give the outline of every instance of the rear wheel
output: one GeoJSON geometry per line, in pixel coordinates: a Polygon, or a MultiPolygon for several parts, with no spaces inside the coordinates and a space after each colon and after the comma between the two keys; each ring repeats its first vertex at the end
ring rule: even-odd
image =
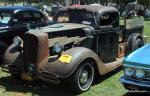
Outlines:
{"type": "Polygon", "coordinates": [[[93,81],[94,75],[94,68],[90,62],[83,62],[77,69],[74,73],[69,79],[69,82],[66,83],[68,83],[70,88],[74,91],[78,93],[80,93],[88,90],[90,87],[93,81]]]}
{"type": "Polygon", "coordinates": [[[130,38],[129,39],[127,43],[126,50],[126,55],[127,55],[139,48],[143,46],[144,46],[144,42],[142,38],[140,37],[133,36],[130,38]]]}
{"type": "Polygon", "coordinates": [[[133,45],[133,50],[135,50],[143,46],[144,44],[143,40],[139,38],[138,37],[133,45]]]}

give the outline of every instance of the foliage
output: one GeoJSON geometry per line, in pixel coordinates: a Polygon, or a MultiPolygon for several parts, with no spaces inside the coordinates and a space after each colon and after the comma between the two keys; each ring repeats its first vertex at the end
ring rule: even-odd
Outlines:
{"type": "Polygon", "coordinates": [[[138,0],[138,2],[146,7],[148,7],[150,3],[150,1],[148,0],[138,0]]]}

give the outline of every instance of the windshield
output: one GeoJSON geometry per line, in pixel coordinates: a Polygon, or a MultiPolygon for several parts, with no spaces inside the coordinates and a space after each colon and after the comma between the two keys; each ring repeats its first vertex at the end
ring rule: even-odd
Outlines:
{"type": "Polygon", "coordinates": [[[95,23],[95,19],[94,18],[96,17],[94,13],[92,12],[81,11],[73,10],[75,11],[71,10],[73,11],[61,12],[60,11],[57,15],[57,19],[56,17],[57,20],[55,20],[59,23],[67,23],[65,22],[74,23],[84,23],[90,25],[96,24],[95,23]]]}
{"type": "Polygon", "coordinates": [[[0,12],[0,24],[5,25],[7,25],[9,22],[11,18],[11,13],[7,12],[0,12]]]}

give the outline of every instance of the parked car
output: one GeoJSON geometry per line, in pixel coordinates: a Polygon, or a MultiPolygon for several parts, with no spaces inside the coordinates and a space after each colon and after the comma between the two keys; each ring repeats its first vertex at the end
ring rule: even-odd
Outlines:
{"type": "Polygon", "coordinates": [[[18,36],[22,37],[24,33],[28,31],[29,28],[43,27],[48,25],[48,21],[47,17],[44,16],[41,12],[34,8],[25,6],[10,6],[8,7],[0,7],[0,64],[2,64],[2,61],[3,55],[8,46],[12,43],[14,37],[17,36],[18,36]]]}
{"type": "Polygon", "coordinates": [[[150,50],[150,44],[148,44],[143,47],[135,51],[125,58],[123,63],[124,71],[124,76],[120,78],[120,82],[123,84],[126,89],[131,90],[150,90],[150,70],[149,72],[150,68],[150,62],[149,58],[150,50]]]}
{"type": "Polygon", "coordinates": [[[96,74],[103,75],[117,68],[122,65],[123,56],[131,52],[144,45],[143,30],[143,18],[142,17],[130,19],[126,19],[126,24],[120,28],[119,21],[119,11],[115,8],[111,7],[86,5],[82,5],[78,6],[72,6],[61,8],[59,10],[55,16],[54,21],[59,22],[59,23],[38,29],[28,31],[24,36],[24,40],[22,40],[18,37],[14,38],[13,43],[7,50],[4,57],[4,63],[2,67],[3,71],[8,72],[12,74],[12,76],[19,76],[24,80],[31,81],[40,79],[41,80],[57,84],[61,82],[65,82],[73,91],[80,92],[87,91],[90,87],[93,81],[96,74]]]}

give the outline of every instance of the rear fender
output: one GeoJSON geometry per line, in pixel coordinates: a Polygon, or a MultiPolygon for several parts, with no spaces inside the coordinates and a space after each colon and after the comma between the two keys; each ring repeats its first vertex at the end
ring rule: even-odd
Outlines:
{"type": "Polygon", "coordinates": [[[137,33],[134,33],[132,34],[128,37],[126,47],[125,54],[127,55],[133,51],[133,44],[136,40],[138,38],[142,39],[143,43],[144,41],[144,40],[141,34],[137,33]]]}

